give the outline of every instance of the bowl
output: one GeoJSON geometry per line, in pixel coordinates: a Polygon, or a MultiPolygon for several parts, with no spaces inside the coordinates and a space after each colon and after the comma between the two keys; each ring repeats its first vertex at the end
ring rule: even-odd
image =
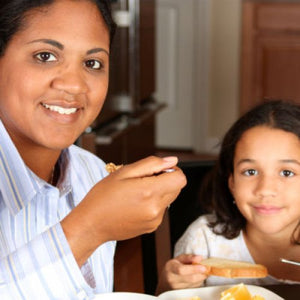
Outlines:
{"type": "Polygon", "coordinates": [[[98,300],[152,300],[156,299],[157,300],[157,297],[145,294],[138,293],[124,292],[112,292],[114,293],[109,293],[97,294],[95,298],[93,299],[98,300]]]}

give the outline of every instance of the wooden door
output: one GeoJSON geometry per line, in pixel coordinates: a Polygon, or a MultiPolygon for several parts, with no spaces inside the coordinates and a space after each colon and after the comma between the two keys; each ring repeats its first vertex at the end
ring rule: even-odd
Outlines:
{"type": "Polygon", "coordinates": [[[287,3],[281,2],[259,3],[259,1],[245,1],[243,5],[242,55],[241,58],[242,71],[241,82],[241,113],[261,102],[264,98],[271,99],[288,99],[300,102],[300,85],[299,81],[300,77],[300,3],[287,3]]]}

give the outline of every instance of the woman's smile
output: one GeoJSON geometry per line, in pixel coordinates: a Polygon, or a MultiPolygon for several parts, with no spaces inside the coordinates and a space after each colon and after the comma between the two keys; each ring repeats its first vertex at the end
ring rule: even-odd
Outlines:
{"type": "Polygon", "coordinates": [[[62,115],[67,115],[77,113],[75,112],[79,109],[73,107],[69,108],[65,108],[61,106],[55,105],[50,105],[42,103],[42,104],[45,108],[50,110],[51,111],[56,112],[62,115]]]}

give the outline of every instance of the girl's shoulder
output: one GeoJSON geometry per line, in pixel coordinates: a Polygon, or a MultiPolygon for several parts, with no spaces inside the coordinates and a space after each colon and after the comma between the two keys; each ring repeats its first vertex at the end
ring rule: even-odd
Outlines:
{"type": "Polygon", "coordinates": [[[175,252],[174,252],[176,256],[183,253],[204,254],[208,251],[207,250],[209,240],[213,239],[214,233],[208,225],[212,219],[214,215],[202,215],[192,223],[188,227],[182,236],[180,237],[175,246],[175,252]]]}
{"type": "Polygon", "coordinates": [[[188,226],[179,240],[184,240],[182,241],[186,242],[190,240],[195,240],[205,238],[208,236],[215,235],[212,229],[210,228],[209,223],[214,220],[214,215],[210,214],[206,214],[208,215],[202,215],[195,220],[188,226]]]}
{"type": "Polygon", "coordinates": [[[211,222],[215,221],[215,215],[211,214],[204,214],[206,215],[202,215],[196,219],[196,220],[191,223],[187,229],[188,230],[196,230],[198,231],[203,230],[207,231],[208,230],[212,232],[212,230],[209,225],[211,222]]]}
{"type": "Polygon", "coordinates": [[[220,234],[216,234],[213,229],[209,225],[209,223],[215,220],[215,216],[211,214],[201,216],[192,223],[187,229],[183,235],[178,241],[175,248],[176,250],[176,254],[187,253],[199,254],[205,257],[213,256],[222,257],[229,255],[232,255],[231,251],[235,252],[236,249],[242,249],[242,252],[247,252],[242,238],[242,233],[237,237],[233,239],[228,239],[220,234]]]}

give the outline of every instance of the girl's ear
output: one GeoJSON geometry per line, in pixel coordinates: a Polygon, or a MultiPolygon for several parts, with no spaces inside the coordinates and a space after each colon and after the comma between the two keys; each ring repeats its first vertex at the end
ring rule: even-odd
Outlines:
{"type": "Polygon", "coordinates": [[[229,189],[233,196],[234,192],[234,183],[233,174],[230,174],[229,178],[228,179],[228,185],[229,189]]]}

